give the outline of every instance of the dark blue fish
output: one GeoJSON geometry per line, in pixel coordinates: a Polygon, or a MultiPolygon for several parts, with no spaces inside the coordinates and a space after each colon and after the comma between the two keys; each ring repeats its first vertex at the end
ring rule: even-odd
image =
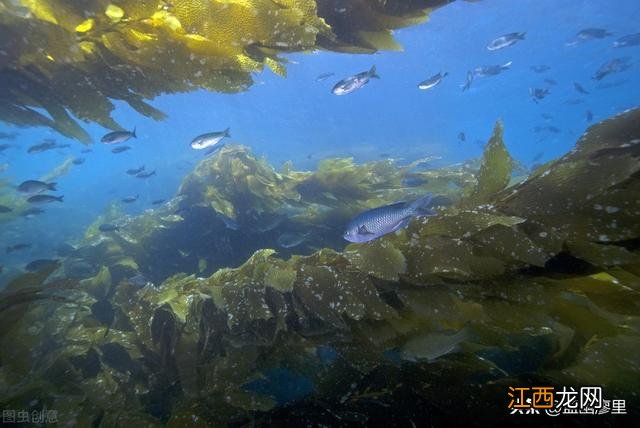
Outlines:
{"type": "Polygon", "coordinates": [[[145,166],[144,165],[140,167],[133,169],[128,169],[126,172],[126,174],[131,175],[136,175],[140,173],[145,170],[145,166]]]}
{"type": "Polygon", "coordinates": [[[606,76],[610,74],[617,73],[624,71],[630,67],[631,63],[630,58],[626,57],[622,57],[620,58],[615,58],[604,64],[599,68],[593,77],[594,80],[601,80],[606,76]]]}
{"type": "Polygon", "coordinates": [[[141,172],[135,175],[136,178],[140,178],[145,179],[143,178],[148,178],[156,174],[156,171],[154,170],[150,172],[141,172]]]}
{"type": "Polygon", "coordinates": [[[332,93],[336,95],[345,95],[350,93],[356,90],[361,88],[369,82],[372,77],[378,79],[380,78],[376,73],[376,68],[374,64],[369,71],[359,73],[353,76],[348,77],[336,83],[332,89],[332,93]]]}
{"type": "Polygon", "coordinates": [[[57,263],[58,261],[54,259],[39,259],[32,261],[25,266],[25,270],[32,272],[35,272],[40,270],[46,267],[48,267],[57,263]]]}
{"type": "Polygon", "coordinates": [[[121,147],[117,147],[111,150],[112,153],[116,154],[121,153],[125,151],[129,150],[132,148],[129,146],[119,146],[121,147]]]}
{"type": "Polygon", "coordinates": [[[63,200],[64,196],[57,196],[43,194],[39,194],[31,197],[27,199],[27,202],[34,204],[42,204],[49,203],[57,201],[58,202],[63,202],[63,200]]]}
{"type": "Polygon", "coordinates": [[[432,194],[428,194],[423,197],[410,203],[404,202],[400,202],[385,206],[375,208],[364,212],[355,217],[348,225],[343,235],[344,239],[351,242],[361,243],[370,241],[403,228],[407,226],[413,217],[436,215],[434,211],[428,208],[428,206],[432,198],[432,194]]]}
{"type": "Polygon", "coordinates": [[[334,73],[333,72],[329,72],[327,73],[323,73],[316,77],[316,81],[319,82],[325,81],[328,78],[334,75],[334,73]]]}
{"type": "Polygon", "coordinates": [[[98,229],[99,229],[100,232],[106,232],[104,233],[110,232],[119,231],[119,227],[118,226],[113,224],[105,223],[106,224],[101,224],[98,229]]]}
{"type": "Polygon", "coordinates": [[[133,131],[117,131],[111,132],[105,135],[101,138],[101,142],[105,144],[117,144],[122,143],[127,141],[131,138],[137,138],[136,132],[136,128],[134,127],[133,131]]]}
{"type": "Polygon", "coordinates": [[[589,94],[589,92],[584,89],[579,83],[575,82],[574,83],[574,88],[575,88],[577,92],[584,94],[589,94]]]}
{"type": "Polygon", "coordinates": [[[591,40],[600,39],[614,35],[605,29],[595,28],[588,28],[580,31],[571,39],[564,44],[567,46],[574,46],[581,43],[591,40]]]}
{"type": "Polygon", "coordinates": [[[633,34],[621,37],[614,42],[613,45],[614,48],[630,47],[640,45],[640,33],[636,33],[634,34],[633,34]]]}

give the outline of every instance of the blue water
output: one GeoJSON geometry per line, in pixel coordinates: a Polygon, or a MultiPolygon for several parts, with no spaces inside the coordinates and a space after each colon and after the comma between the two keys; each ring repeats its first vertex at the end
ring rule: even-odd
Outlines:
{"type": "MultiPolygon", "coordinates": [[[[46,214],[28,221],[21,218],[0,225],[0,242],[11,245],[22,242],[34,243],[30,251],[2,255],[2,283],[31,259],[53,257],[53,250],[59,243],[81,238],[84,231],[109,204],[126,196],[140,194],[138,202],[121,207],[131,215],[152,207],[151,200],[173,197],[181,180],[204,156],[187,145],[195,135],[231,127],[230,144],[244,144],[276,166],[291,159],[297,169],[313,169],[322,158],[352,156],[359,162],[379,159],[382,152],[396,159],[410,160],[426,156],[439,156],[443,165],[479,156],[497,118],[504,120],[506,144],[514,157],[528,166],[538,154],[541,162],[557,158],[568,151],[588,125],[584,115],[587,110],[593,112],[595,122],[639,104],[640,46],[613,50],[612,43],[617,37],[640,31],[640,3],[636,0],[593,1],[521,0],[489,0],[477,2],[458,1],[435,11],[428,23],[395,32],[403,52],[382,52],[372,55],[351,55],[323,52],[289,55],[288,75],[285,79],[266,71],[253,77],[257,83],[246,92],[232,95],[203,92],[162,95],[151,103],[169,116],[165,122],[156,122],[117,102],[114,118],[126,128],[137,127],[138,139],[130,142],[134,149],[114,156],[109,145],[92,144],[93,153],[79,154],[84,147],[47,129],[19,129],[1,125],[0,132],[20,132],[12,147],[0,155],[0,162],[9,166],[0,176],[15,184],[42,176],[71,155],[87,160],[57,180],[66,202],[45,206],[46,214]],[[336,80],[368,69],[375,64],[382,79],[374,80],[361,90],[340,98],[329,93],[336,80]],[[502,64],[512,60],[512,68],[495,77],[475,79],[469,91],[461,91],[467,70],[484,65],[502,64]],[[608,76],[598,83],[590,78],[596,70],[611,58],[629,56],[633,64],[629,70],[608,76]],[[607,28],[614,36],[569,47],[564,43],[585,27],[607,28]],[[526,40],[494,53],[486,50],[485,45],[497,36],[514,31],[527,31],[526,40]],[[45,138],[54,138],[73,147],[34,155],[26,154],[27,148],[45,138]],[[544,78],[557,80],[548,97],[535,104],[529,96],[529,87],[545,87],[544,78]],[[439,86],[429,91],[419,91],[416,84],[441,70],[450,73],[439,86]],[[125,174],[125,170],[143,165],[158,174],[144,181],[125,174]],[[560,134],[534,134],[532,127],[552,125],[562,130],[560,134]],[[530,66],[546,64],[551,69],[542,75],[532,72],[530,66]],[[316,82],[316,76],[330,71],[336,74],[323,82],[316,82]],[[577,93],[572,82],[579,82],[590,94],[577,93]],[[457,141],[460,131],[466,134],[466,142],[457,141]],[[541,118],[542,113],[554,115],[550,121],[541,118]],[[567,104],[572,100],[581,100],[580,104],[567,104]]],[[[107,131],[95,124],[84,125],[96,142],[107,131]]]]}

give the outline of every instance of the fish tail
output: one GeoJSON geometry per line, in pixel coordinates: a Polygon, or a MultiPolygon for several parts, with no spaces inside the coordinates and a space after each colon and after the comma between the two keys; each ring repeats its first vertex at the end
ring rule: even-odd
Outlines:
{"type": "Polygon", "coordinates": [[[526,32],[519,32],[521,33],[517,33],[517,38],[521,40],[524,40],[526,35],[526,32]]]}
{"type": "Polygon", "coordinates": [[[231,137],[230,132],[230,127],[229,127],[224,130],[224,135],[225,137],[229,137],[229,138],[231,137]]]}
{"type": "Polygon", "coordinates": [[[445,73],[441,73],[441,75],[443,78],[447,76],[448,76],[449,73],[447,72],[443,72],[445,73]]]}
{"type": "Polygon", "coordinates": [[[63,202],[64,195],[62,195],[58,197],[54,197],[57,201],[62,202],[63,202]]]}
{"type": "Polygon", "coordinates": [[[376,66],[374,64],[369,71],[368,74],[370,78],[375,78],[379,79],[381,77],[377,74],[376,70],[376,66]]]}
{"type": "Polygon", "coordinates": [[[136,128],[135,125],[132,132],[132,136],[135,138],[137,138],[136,132],[136,128]]]}
{"type": "Polygon", "coordinates": [[[431,193],[427,193],[427,194],[420,198],[414,201],[409,205],[409,209],[413,215],[424,216],[431,215],[435,215],[435,212],[431,209],[427,207],[431,201],[433,196],[431,193]]]}
{"type": "Polygon", "coordinates": [[[56,187],[57,185],[56,181],[51,183],[48,183],[47,186],[48,190],[55,191],[57,191],[56,187]]]}

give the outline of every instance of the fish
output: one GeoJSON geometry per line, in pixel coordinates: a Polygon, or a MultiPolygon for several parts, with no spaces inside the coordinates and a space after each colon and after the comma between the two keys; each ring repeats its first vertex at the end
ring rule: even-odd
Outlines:
{"type": "Polygon", "coordinates": [[[460,142],[465,142],[466,140],[466,136],[464,132],[460,132],[457,137],[460,142]]]}
{"type": "Polygon", "coordinates": [[[116,225],[108,223],[103,223],[105,224],[101,224],[98,228],[100,232],[110,232],[119,231],[119,227],[116,225]]]}
{"type": "Polygon", "coordinates": [[[145,165],[141,166],[141,167],[133,169],[128,169],[126,172],[126,174],[131,175],[136,175],[140,173],[145,170],[145,165]]]}
{"type": "Polygon", "coordinates": [[[562,131],[561,130],[554,126],[548,125],[546,126],[537,126],[533,128],[533,130],[535,133],[539,133],[545,131],[551,132],[554,133],[559,133],[562,131]]]}
{"type": "Polygon", "coordinates": [[[11,209],[13,208],[8,207],[4,205],[0,205],[0,213],[6,213],[14,211],[11,209]]]}
{"type": "Polygon", "coordinates": [[[631,66],[631,62],[629,57],[621,57],[619,58],[615,58],[602,65],[596,72],[592,78],[595,80],[600,80],[610,74],[618,73],[626,70],[631,66]]]}
{"type": "Polygon", "coordinates": [[[373,78],[380,79],[379,75],[377,75],[376,70],[375,64],[370,70],[363,72],[357,74],[343,79],[336,83],[332,89],[332,93],[339,96],[348,94],[353,92],[361,88],[369,82],[373,78]]]}
{"type": "Polygon", "coordinates": [[[431,202],[432,194],[428,194],[410,203],[404,202],[399,202],[389,205],[379,207],[368,210],[356,216],[348,225],[342,237],[349,242],[360,243],[368,242],[379,238],[387,234],[394,232],[407,226],[413,217],[431,216],[436,212],[428,208],[428,204],[431,202]]]}
{"type": "Polygon", "coordinates": [[[45,194],[40,194],[29,197],[26,201],[33,204],[43,204],[55,202],[55,201],[59,202],[63,202],[63,200],[64,196],[56,196],[45,194]]]}
{"type": "Polygon", "coordinates": [[[11,144],[3,143],[5,144],[0,144],[0,152],[4,152],[7,149],[13,146],[11,144]]]}
{"type": "Polygon", "coordinates": [[[5,139],[12,140],[16,138],[18,134],[13,132],[11,133],[0,132],[0,139],[5,139]]]}
{"type": "Polygon", "coordinates": [[[44,268],[52,265],[58,263],[58,260],[54,259],[38,259],[32,261],[25,266],[25,270],[32,272],[36,272],[44,268]]]}
{"type": "Polygon", "coordinates": [[[30,154],[35,154],[44,152],[48,150],[51,150],[57,147],[55,141],[46,141],[42,143],[34,145],[28,148],[27,153],[30,154]]]}
{"type": "Polygon", "coordinates": [[[165,203],[165,199],[157,199],[153,201],[152,200],[152,205],[158,205],[163,203],[164,201],[165,203]]]}
{"type": "Polygon", "coordinates": [[[530,69],[536,73],[543,73],[550,70],[552,68],[547,65],[543,65],[535,65],[530,67],[530,69]]]}
{"type": "Polygon", "coordinates": [[[418,187],[428,183],[429,180],[423,177],[412,175],[413,176],[408,176],[402,179],[402,183],[403,187],[418,187]]]}
{"type": "Polygon", "coordinates": [[[418,84],[418,88],[422,90],[427,90],[432,88],[436,86],[441,83],[441,82],[448,74],[448,72],[440,72],[435,75],[434,75],[418,84]]]}
{"type": "Polygon", "coordinates": [[[45,212],[42,208],[36,207],[31,207],[26,209],[20,213],[20,216],[27,218],[31,218],[37,215],[43,214],[45,212]]]}
{"type": "Polygon", "coordinates": [[[26,180],[16,187],[18,191],[24,193],[39,193],[45,191],[57,191],[56,187],[58,183],[54,182],[48,183],[42,181],[36,180],[26,180]]]}
{"type": "Polygon", "coordinates": [[[436,332],[423,334],[419,335],[408,340],[401,348],[400,353],[402,359],[415,362],[420,361],[425,361],[430,362],[435,360],[440,357],[457,351],[460,343],[468,339],[468,333],[466,329],[462,329],[454,334],[449,334],[436,332]]]}
{"type": "Polygon", "coordinates": [[[581,43],[592,40],[601,39],[614,35],[606,29],[596,28],[588,28],[579,31],[572,39],[568,40],[565,44],[567,46],[574,46],[581,43]]]}
{"type": "Polygon", "coordinates": [[[478,67],[472,71],[475,77],[485,77],[497,75],[501,73],[502,71],[507,70],[512,66],[512,60],[502,65],[494,65],[478,67]]]}
{"type": "Polygon", "coordinates": [[[548,89],[538,88],[529,88],[529,92],[534,102],[538,103],[538,101],[544,99],[548,94],[549,96],[550,92],[548,89]]]}
{"type": "Polygon", "coordinates": [[[20,251],[32,248],[32,244],[24,243],[19,243],[21,244],[16,244],[11,246],[7,246],[6,249],[6,253],[12,253],[10,252],[20,251]]]}
{"type": "Polygon", "coordinates": [[[138,200],[139,196],[138,193],[135,197],[133,196],[129,196],[121,199],[122,202],[127,203],[132,203],[138,200]]]}
{"type": "Polygon", "coordinates": [[[336,74],[332,72],[327,72],[329,73],[323,73],[317,76],[316,79],[317,82],[321,82],[324,81],[330,77],[334,76],[336,74]]]}
{"type": "Polygon", "coordinates": [[[86,159],[81,157],[73,160],[72,163],[75,165],[80,165],[84,163],[86,159]]]}
{"type": "Polygon", "coordinates": [[[194,138],[190,143],[191,148],[198,150],[207,148],[218,145],[223,138],[227,137],[231,137],[230,133],[230,129],[229,127],[222,131],[213,132],[202,134],[194,138]]]}
{"type": "Polygon", "coordinates": [[[101,138],[101,142],[105,144],[117,144],[122,143],[127,141],[131,138],[137,138],[136,132],[136,128],[134,127],[133,131],[117,131],[111,132],[105,135],[101,138]]]}
{"type": "Polygon", "coordinates": [[[150,172],[141,172],[136,175],[135,176],[135,177],[145,179],[143,178],[148,178],[156,174],[156,171],[154,170],[150,172]]]}
{"type": "Polygon", "coordinates": [[[112,153],[116,154],[124,152],[131,149],[131,147],[129,146],[120,146],[111,150],[112,153]]]}
{"type": "Polygon", "coordinates": [[[486,46],[487,50],[492,51],[496,51],[513,45],[519,41],[525,39],[526,32],[513,32],[501,36],[493,40],[486,46]]]}
{"type": "Polygon", "coordinates": [[[549,85],[557,85],[557,81],[556,81],[553,79],[549,78],[545,78],[544,81],[546,83],[549,85]]]}
{"type": "Polygon", "coordinates": [[[62,257],[64,257],[68,256],[72,254],[76,251],[75,247],[67,243],[62,243],[57,246],[55,250],[56,254],[62,257]]]}
{"type": "Polygon", "coordinates": [[[56,145],[55,148],[69,148],[72,146],[69,144],[59,144],[61,145],[56,145]]]}
{"type": "Polygon", "coordinates": [[[154,284],[150,281],[143,275],[141,274],[137,274],[127,279],[127,282],[132,285],[133,285],[138,288],[143,288],[148,285],[149,285],[153,286],[154,284]]]}
{"type": "Polygon", "coordinates": [[[636,46],[640,45],[640,33],[635,33],[621,37],[615,41],[614,40],[613,47],[615,48],[619,48],[636,46]]]}
{"type": "Polygon", "coordinates": [[[589,92],[584,89],[579,83],[575,82],[573,84],[577,92],[584,94],[589,94],[589,92]]]}
{"type": "Polygon", "coordinates": [[[591,122],[593,119],[593,113],[589,110],[588,109],[585,113],[586,118],[587,122],[591,122]]]}
{"type": "Polygon", "coordinates": [[[93,150],[88,148],[86,149],[81,150],[81,152],[79,152],[84,154],[93,152],[93,150]]]}
{"type": "Polygon", "coordinates": [[[463,92],[469,89],[473,81],[474,77],[474,75],[472,71],[468,71],[466,75],[466,79],[465,83],[461,86],[463,92]]]}
{"type": "Polygon", "coordinates": [[[289,232],[285,232],[278,237],[276,241],[279,246],[283,248],[293,248],[298,246],[304,242],[310,235],[310,233],[302,234],[293,233],[289,232]]]}

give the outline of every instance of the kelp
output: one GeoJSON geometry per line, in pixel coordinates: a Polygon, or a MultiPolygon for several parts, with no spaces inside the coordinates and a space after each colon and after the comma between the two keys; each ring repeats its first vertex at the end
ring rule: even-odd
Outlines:
{"type": "MultiPolygon", "coordinates": [[[[627,411],[637,416],[640,404],[634,393],[640,385],[640,367],[632,356],[640,341],[638,239],[637,214],[626,209],[619,192],[638,193],[638,163],[633,163],[638,140],[640,110],[631,111],[592,127],[571,152],[514,187],[484,171],[469,181],[473,189],[439,208],[435,217],[414,220],[407,229],[368,243],[284,257],[269,245],[251,252],[242,263],[201,276],[196,260],[216,251],[211,242],[206,253],[193,232],[187,236],[194,241],[182,251],[198,253],[191,271],[167,274],[159,286],[136,286],[124,278],[106,280],[111,261],[94,277],[77,285],[67,297],[76,300],[76,307],[46,300],[35,301],[1,338],[3,402],[17,408],[27,408],[34,393],[47,405],[88,424],[111,421],[181,426],[194,421],[207,425],[345,424],[364,427],[371,421],[407,426],[429,417],[439,421],[472,422],[478,418],[507,421],[508,412],[496,413],[496,407],[506,408],[508,386],[539,384],[554,387],[603,384],[606,399],[626,399],[627,411]],[[592,209],[592,220],[569,215],[573,209],[592,209]],[[7,345],[22,336],[29,338],[17,348],[7,345]],[[615,174],[599,168],[620,165],[615,174]],[[617,227],[604,219],[613,214],[617,227]],[[602,233],[617,239],[602,240],[602,233]]],[[[144,248],[158,258],[171,246],[187,244],[177,238],[193,220],[201,232],[211,227],[220,241],[226,233],[272,245],[281,225],[267,231],[226,229],[209,198],[227,201],[236,211],[237,195],[254,198],[271,215],[295,202],[302,211],[319,203],[298,192],[299,184],[311,180],[331,193],[361,191],[353,206],[365,206],[378,198],[376,188],[393,188],[398,176],[374,171],[392,171],[394,166],[354,165],[346,161],[328,162],[322,173],[285,170],[278,173],[243,149],[231,148],[204,162],[186,180],[172,209],[179,209],[185,220],[148,230],[134,244],[120,245],[113,262],[131,256],[143,273],[153,274],[157,267],[142,256],[144,248]],[[237,191],[231,181],[216,176],[234,168],[265,181],[255,194],[239,172],[237,191]],[[373,178],[375,187],[357,186],[366,174],[373,178]],[[334,173],[349,184],[331,179],[334,173]],[[278,194],[269,180],[280,184],[278,194]]],[[[498,131],[484,155],[481,165],[506,165],[503,139],[498,131]]],[[[131,224],[161,224],[153,219],[169,215],[161,209],[127,221],[131,224]]],[[[282,220],[288,226],[313,226],[313,214],[282,220]]],[[[91,248],[97,258],[120,238],[111,237],[91,248]]],[[[340,230],[343,223],[324,224],[323,235],[340,230]]]]}
{"type": "Polygon", "coordinates": [[[70,2],[44,1],[5,1],[0,4],[0,50],[4,53],[0,62],[0,120],[19,126],[45,126],[85,144],[92,142],[91,136],[78,124],[78,120],[97,123],[109,129],[123,129],[112,117],[113,100],[124,101],[141,114],[156,120],[166,117],[146,101],[162,93],[175,93],[201,89],[223,92],[244,91],[254,83],[251,74],[267,68],[276,74],[286,77],[286,60],[279,56],[284,53],[325,49],[341,52],[373,53],[379,50],[399,50],[390,31],[426,20],[429,10],[446,4],[449,0],[387,1],[363,0],[345,3],[339,0],[259,0],[239,1],[217,0],[131,1],[127,0],[70,2]]]}

